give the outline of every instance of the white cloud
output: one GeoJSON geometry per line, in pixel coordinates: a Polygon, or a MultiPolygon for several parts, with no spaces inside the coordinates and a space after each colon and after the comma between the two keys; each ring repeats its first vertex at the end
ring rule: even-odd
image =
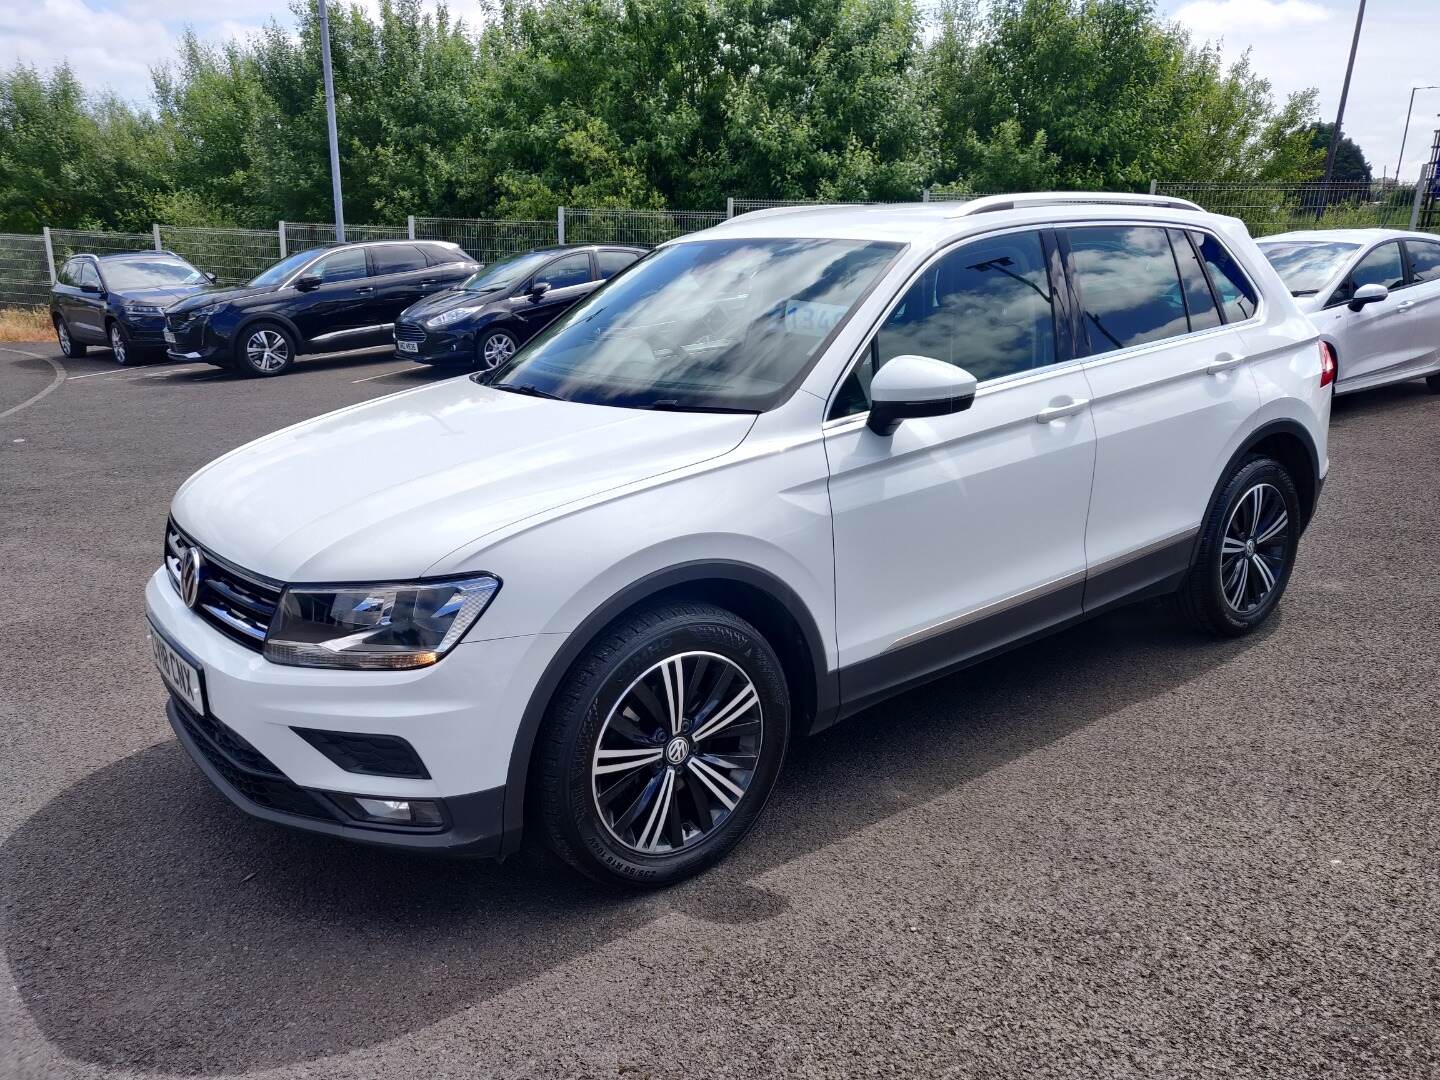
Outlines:
{"type": "Polygon", "coordinates": [[[1257,30],[1266,31],[1325,22],[1331,18],[1331,11],[1311,0],[1191,0],[1174,13],[1177,20],[1202,36],[1231,36],[1257,30]]]}

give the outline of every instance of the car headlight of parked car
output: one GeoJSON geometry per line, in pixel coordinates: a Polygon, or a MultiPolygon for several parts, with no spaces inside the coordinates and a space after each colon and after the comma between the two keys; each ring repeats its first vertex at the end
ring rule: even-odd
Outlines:
{"type": "Polygon", "coordinates": [[[157,316],[163,313],[163,308],[159,305],[148,303],[133,302],[124,304],[122,310],[123,314],[137,316],[157,316]]]}
{"type": "Polygon", "coordinates": [[[480,306],[463,306],[445,311],[427,321],[427,326],[434,328],[440,328],[449,325],[475,314],[480,310],[480,306]]]}
{"type": "Polygon", "coordinates": [[[485,574],[450,581],[309,587],[296,585],[285,589],[264,645],[264,656],[273,663],[310,667],[390,670],[417,668],[436,663],[464,636],[499,590],[500,580],[485,574]]]}

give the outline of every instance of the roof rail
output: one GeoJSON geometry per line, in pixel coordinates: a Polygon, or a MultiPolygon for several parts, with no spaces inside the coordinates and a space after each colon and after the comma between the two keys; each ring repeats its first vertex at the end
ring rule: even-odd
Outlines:
{"type": "Polygon", "coordinates": [[[795,204],[767,207],[754,210],[743,211],[719,223],[724,225],[734,221],[776,217],[792,213],[815,211],[847,210],[851,211],[868,207],[881,208],[891,208],[912,205],[908,203],[797,203],[795,204]]]}
{"type": "Polygon", "coordinates": [[[1170,196],[1128,193],[1098,192],[1043,192],[1009,195],[993,195],[979,197],[960,204],[952,217],[970,216],[981,213],[1051,205],[1100,204],[1159,207],[1168,209],[1204,212],[1203,208],[1190,200],[1170,196]]]}

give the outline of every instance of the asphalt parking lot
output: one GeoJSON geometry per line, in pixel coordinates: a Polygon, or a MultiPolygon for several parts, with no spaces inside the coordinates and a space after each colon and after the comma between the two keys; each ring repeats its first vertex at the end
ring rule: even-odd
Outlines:
{"type": "Polygon", "coordinates": [[[797,748],[758,830],[730,860],[704,877],[659,895],[625,896],[591,887],[539,857],[494,864],[417,859],[289,833],[248,820],[210,788],[171,737],[145,639],[141,586],[157,564],[169,497],[187,474],[224,450],[293,421],[439,377],[381,352],[309,361],[278,380],[241,380],[195,365],[115,369],[106,353],[64,362],[51,344],[0,346],[0,870],[5,968],[0,978],[0,1075],[50,1078],[144,1074],[366,1077],[1434,1077],[1440,1074],[1440,754],[1440,583],[1440,401],[1417,382],[1336,402],[1328,487],[1278,619],[1241,643],[1198,639],[1158,603],[1116,613],[890,703],[797,748]]]}

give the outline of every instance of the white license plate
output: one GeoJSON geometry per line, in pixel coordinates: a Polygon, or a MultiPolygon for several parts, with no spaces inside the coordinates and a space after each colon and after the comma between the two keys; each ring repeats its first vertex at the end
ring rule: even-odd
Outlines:
{"type": "Polygon", "coordinates": [[[418,353],[418,343],[409,341],[401,341],[397,342],[398,351],[409,353],[418,353]]]}
{"type": "Polygon", "coordinates": [[[164,330],[163,336],[165,341],[171,344],[175,344],[177,340],[173,332],[168,328],[164,330]]]}
{"type": "Polygon", "coordinates": [[[183,658],[155,629],[151,628],[149,634],[156,663],[167,686],[199,714],[205,713],[204,694],[200,669],[183,658]]]}

